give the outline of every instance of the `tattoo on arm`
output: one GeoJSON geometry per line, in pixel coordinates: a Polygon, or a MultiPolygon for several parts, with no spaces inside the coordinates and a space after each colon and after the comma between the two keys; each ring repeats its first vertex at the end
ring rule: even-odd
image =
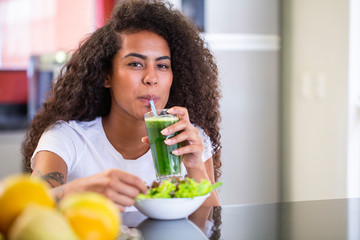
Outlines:
{"type": "Polygon", "coordinates": [[[39,170],[33,175],[38,176],[45,180],[50,186],[54,188],[55,187],[58,185],[63,185],[65,183],[64,179],[64,175],[62,173],[58,172],[51,172],[44,175],[42,174],[40,170],[39,170]]]}

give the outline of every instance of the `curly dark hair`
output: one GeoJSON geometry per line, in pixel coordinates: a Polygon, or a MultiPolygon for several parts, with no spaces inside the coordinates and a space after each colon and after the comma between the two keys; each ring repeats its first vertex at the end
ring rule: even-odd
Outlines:
{"type": "Polygon", "coordinates": [[[171,4],[159,1],[132,0],[128,1],[121,1],[116,5],[108,22],[83,41],[62,69],[56,82],[50,91],[49,96],[35,116],[23,142],[22,149],[25,171],[31,172],[30,159],[43,132],[59,120],[68,121],[72,120],[89,121],[99,116],[105,116],[110,112],[111,98],[109,89],[103,86],[106,76],[113,71],[113,58],[121,47],[121,33],[139,32],[144,30],[153,32],[165,38],[170,48],[173,76],[173,81],[170,91],[170,96],[166,107],[182,106],[188,109],[191,122],[202,128],[210,138],[212,142],[212,146],[215,151],[213,158],[215,181],[221,176],[220,168],[221,164],[220,157],[221,148],[219,128],[220,117],[219,106],[220,93],[219,89],[218,70],[214,59],[195,25],[178,11],[173,8],[171,4]]]}

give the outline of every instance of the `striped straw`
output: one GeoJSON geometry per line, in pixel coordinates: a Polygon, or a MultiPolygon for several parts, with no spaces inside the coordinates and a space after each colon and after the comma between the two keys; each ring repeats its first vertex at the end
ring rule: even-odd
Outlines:
{"type": "Polygon", "coordinates": [[[153,102],[152,98],[149,102],[150,102],[150,105],[153,113],[155,117],[158,117],[154,102],[153,102]]]}

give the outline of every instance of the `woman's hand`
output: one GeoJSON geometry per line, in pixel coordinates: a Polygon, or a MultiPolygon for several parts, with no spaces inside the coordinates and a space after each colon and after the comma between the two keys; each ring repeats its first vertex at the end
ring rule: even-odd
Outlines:
{"type": "Polygon", "coordinates": [[[187,109],[183,107],[173,107],[168,110],[168,113],[173,114],[177,114],[179,117],[179,122],[173,124],[162,130],[162,134],[166,136],[177,132],[179,133],[175,136],[164,141],[168,145],[173,145],[177,143],[181,143],[181,147],[171,152],[175,155],[182,155],[182,160],[188,172],[194,169],[204,169],[204,164],[202,159],[202,155],[204,147],[202,141],[201,137],[199,135],[198,129],[191,124],[189,119],[189,115],[187,109]]]}
{"type": "Polygon", "coordinates": [[[124,211],[126,206],[131,206],[134,204],[135,200],[139,193],[147,193],[147,187],[145,183],[138,177],[134,175],[127,172],[116,169],[111,169],[86,178],[78,179],[70,182],[68,187],[70,188],[70,184],[73,183],[80,187],[83,191],[90,191],[97,192],[104,195],[113,201],[118,207],[120,211],[124,211]]]}
{"type": "Polygon", "coordinates": [[[116,169],[112,169],[87,177],[77,179],[67,183],[67,166],[64,160],[56,154],[48,151],[41,151],[36,154],[36,158],[34,170],[31,176],[42,177],[52,188],[52,192],[55,198],[59,201],[69,194],[87,191],[93,191],[104,195],[113,201],[118,206],[121,211],[124,211],[125,207],[133,205],[138,194],[147,192],[147,186],[140,178],[127,172],[116,169]]]}

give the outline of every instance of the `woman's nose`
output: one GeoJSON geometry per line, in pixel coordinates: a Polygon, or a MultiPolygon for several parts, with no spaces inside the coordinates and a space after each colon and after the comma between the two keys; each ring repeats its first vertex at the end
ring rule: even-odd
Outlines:
{"type": "Polygon", "coordinates": [[[154,86],[158,84],[158,80],[156,75],[155,70],[151,69],[148,69],[148,71],[146,71],[146,73],[143,79],[143,84],[150,86],[154,86]]]}

